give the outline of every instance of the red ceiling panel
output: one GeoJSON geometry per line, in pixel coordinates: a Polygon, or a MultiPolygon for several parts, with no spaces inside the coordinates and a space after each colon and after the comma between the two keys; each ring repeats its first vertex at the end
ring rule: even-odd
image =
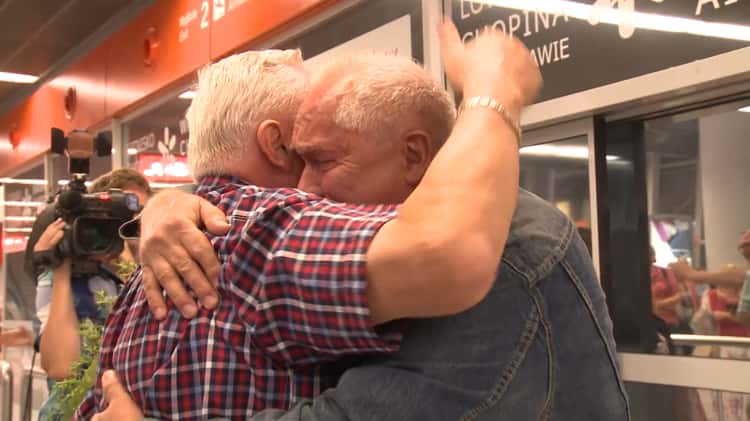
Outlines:
{"type": "Polygon", "coordinates": [[[168,88],[183,81],[202,65],[252,44],[259,39],[292,24],[337,2],[337,0],[160,0],[155,4],[62,74],[37,91],[28,100],[0,118],[0,174],[7,175],[20,166],[48,150],[50,127],[59,127],[67,133],[74,128],[86,128],[99,124],[116,115],[122,115],[168,88]],[[11,147],[10,134],[12,128],[20,144],[15,148],[11,147]],[[75,89],[75,106],[70,106],[70,87],[75,89]],[[72,117],[66,117],[66,95],[68,95],[68,111],[72,110],[72,117]]]}
{"type": "MultiPolygon", "coordinates": [[[[211,41],[211,59],[215,60],[248,45],[260,37],[289,25],[294,20],[335,3],[331,0],[278,0],[274,1],[260,0],[216,0],[210,11],[211,41]],[[225,6],[217,9],[216,4],[225,6]]],[[[212,2],[203,1],[208,4],[212,2]]]]}
{"type": "Polygon", "coordinates": [[[160,0],[145,12],[112,37],[106,44],[109,45],[107,63],[106,114],[111,115],[119,113],[174,82],[182,78],[209,61],[209,27],[201,24],[209,18],[202,12],[201,5],[206,0],[160,0]]]}

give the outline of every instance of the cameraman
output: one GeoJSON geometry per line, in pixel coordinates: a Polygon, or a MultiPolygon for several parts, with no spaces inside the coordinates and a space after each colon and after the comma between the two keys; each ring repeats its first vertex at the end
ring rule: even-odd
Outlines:
{"type": "MultiPolygon", "coordinates": [[[[97,261],[97,273],[92,275],[73,275],[72,270],[72,262],[70,258],[64,258],[60,266],[39,272],[37,288],[37,316],[41,323],[41,363],[51,380],[59,381],[71,376],[71,364],[80,357],[81,342],[79,331],[79,321],[88,318],[99,324],[103,324],[105,315],[100,314],[95,298],[97,292],[103,290],[107,296],[117,296],[122,282],[117,272],[117,260],[132,260],[132,254],[126,243],[124,251],[120,256],[98,256],[90,258],[97,261]]],[[[107,191],[113,187],[137,195],[141,204],[145,203],[151,191],[146,179],[133,169],[118,169],[96,179],[88,191],[92,193],[107,191]]],[[[48,225],[33,247],[34,252],[53,250],[62,239],[66,223],[60,218],[48,225]]],[[[40,412],[40,420],[49,419],[56,419],[51,413],[58,412],[53,410],[57,403],[56,394],[52,393],[40,412]]]]}

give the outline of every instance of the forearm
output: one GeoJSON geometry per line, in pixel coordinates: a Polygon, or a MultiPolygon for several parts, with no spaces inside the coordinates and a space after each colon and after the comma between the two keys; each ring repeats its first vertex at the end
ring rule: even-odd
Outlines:
{"type": "Polygon", "coordinates": [[[433,237],[443,235],[452,241],[460,241],[466,238],[477,239],[493,253],[495,264],[501,255],[517,200],[519,171],[518,148],[514,132],[509,124],[495,111],[483,108],[472,108],[464,111],[457,121],[454,133],[438,154],[420,184],[399,210],[399,219],[410,226],[416,227],[420,234],[433,237]]]}
{"type": "Polygon", "coordinates": [[[370,305],[375,323],[398,317],[426,317],[453,314],[467,309],[482,299],[492,284],[504,247],[517,198],[519,169],[517,143],[512,127],[496,112],[488,109],[468,109],[460,116],[453,134],[438,154],[420,184],[399,210],[399,217],[382,228],[370,249],[375,252],[382,244],[389,253],[368,255],[368,265],[370,305]]]}
{"type": "Polygon", "coordinates": [[[663,299],[654,300],[653,305],[654,310],[661,310],[667,307],[674,306],[681,298],[679,294],[674,295],[663,299]]]}
{"type": "Polygon", "coordinates": [[[717,272],[710,272],[698,270],[695,271],[690,275],[689,280],[694,282],[711,284],[717,286],[740,286],[744,281],[745,275],[745,271],[741,269],[736,269],[728,269],[717,272]]]}
{"type": "Polygon", "coordinates": [[[418,186],[403,204],[396,219],[383,227],[375,238],[368,254],[368,289],[373,322],[380,317],[421,317],[453,314],[467,309],[479,302],[491,288],[504,248],[517,199],[519,171],[518,140],[515,131],[522,107],[533,100],[542,84],[539,70],[521,43],[500,33],[490,32],[464,45],[454,27],[445,24],[441,29],[441,41],[447,73],[453,85],[461,89],[466,99],[483,98],[460,114],[450,137],[438,153],[418,186]],[[489,108],[490,100],[498,102],[503,109],[489,108]]]}
{"type": "Polygon", "coordinates": [[[42,335],[40,348],[42,365],[50,377],[56,380],[62,379],[69,376],[71,364],[80,356],[80,340],[78,328],[78,321],[75,310],[73,293],[71,286],[71,272],[69,263],[65,263],[54,271],[49,317],[47,324],[42,335]]]}

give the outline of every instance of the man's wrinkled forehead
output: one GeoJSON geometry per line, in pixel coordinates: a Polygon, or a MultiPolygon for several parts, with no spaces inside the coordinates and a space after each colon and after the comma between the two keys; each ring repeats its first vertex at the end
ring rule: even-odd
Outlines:
{"type": "Polygon", "coordinates": [[[311,124],[323,119],[330,120],[333,116],[336,110],[338,103],[338,99],[343,91],[341,87],[348,79],[325,79],[315,78],[309,85],[305,96],[298,110],[295,123],[295,131],[308,128],[311,124]]]}
{"type": "Polygon", "coordinates": [[[322,66],[319,63],[311,64],[305,61],[304,66],[308,76],[308,90],[304,103],[316,105],[321,100],[329,100],[333,97],[339,96],[346,93],[348,89],[354,84],[356,69],[350,68],[342,68],[339,66],[330,67],[322,66]]]}
{"type": "Polygon", "coordinates": [[[336,127],[332,118],[336,109],[336,103],[335,98],[329,96],[325,97],[316,97],[308,95],[300,107],[296,116],[294,124],[294,130],[292,138],[292,143],[294,146],[303,144],[311,136],[313,131],[320,132],[326,132],[336,127]]]}

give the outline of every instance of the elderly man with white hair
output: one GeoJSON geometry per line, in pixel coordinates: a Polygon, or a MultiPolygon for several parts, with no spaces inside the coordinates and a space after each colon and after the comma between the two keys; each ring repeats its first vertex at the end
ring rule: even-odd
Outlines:
{"type": "MultiPolygon", "coordinates": [[[[436,419],[535,419],[542,415],[552,419],[627,419],[627,404],[613,357],[614,343],[602,292],[598,286],[588,254],[571,221],[547,203],[522,190],[497,278],[487,296],[468,311],[448,317],[410,320],[380,327],[405,332],[399,352],[346,362],[347,369],[335,387],[314,399],[300,402],[290,411],[264,411],[253,416],[253,420],[436,419]]],[[[336,60],[318,74],[300,111],[291,145],[306,163],[299,184],[302,189],[340,200],[368,203],[407,201],[429,164],[450,134],[454,120],[450,98],[426,72],[408,59],[378,55],[359,55],[336,60]]],[[[415,309],[414,313],[428,315],[429,308],[413,307],[453,292],[437,283],[429,284],[426,296],[396,295],[387,298],[395,306],[415,309]]],[[[111,376],[107,381],[112,407],[100,416],[124,417],[130,410],[139,413],[111,376]]],[[[185,225],[175,237],[198,245],[201,237],[185,240],[191,227],[185,225]]],[[[210,214],[210,206],[199,200],[191,212],[210,214]]],[[[499,216],[471,212],[461,217],[490,219],[499,216]]],[[[157,204],[144,217],[161,212],[157,204]]],[[[185,204],[190,198],[177,196],[171,198],[185,204]]],[[[151,299],[158,308],[160,296],[151,299]]],[[[173,209],[183,215],[187,210],[173,209]]],[[[459,170],[452,176],[463,177],[459,170]]]]}

